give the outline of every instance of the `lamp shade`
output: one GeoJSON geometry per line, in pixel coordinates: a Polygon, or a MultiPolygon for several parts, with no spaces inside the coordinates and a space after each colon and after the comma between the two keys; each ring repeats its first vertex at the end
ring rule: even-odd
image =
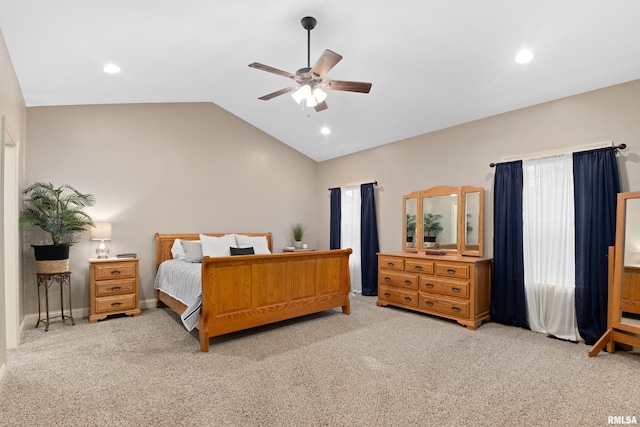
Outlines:
{"type": "Polygon", "coordinates": [[[93,227],[91,229],[91,240],[111,240],[112,224],[109,222],[95,222],[93,227]]]}

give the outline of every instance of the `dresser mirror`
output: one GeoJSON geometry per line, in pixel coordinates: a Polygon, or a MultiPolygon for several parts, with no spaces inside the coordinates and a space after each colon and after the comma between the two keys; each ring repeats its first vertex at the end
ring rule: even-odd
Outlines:
{"type": "Polygon", "coordinates": [[[403,248],[408,249],[416,249],[416,236],[417,206],[417,197],[413,197],[403,196],[403,218],[404,222],[403,233],[403,248]]]}
{"type": "Polygon", "coordinates": [[[621,251],[622,265],[619,272],[622,284],[621,295],[620,322],[624,324],[634,325],[640,328],[640,192],[636,193],[626,193],[625,200],[625,212],[623,250],[621,251]],[[637,197],[631,198],[630,194],[637,194],[637,197]]]}
{"type": "Polygon", "coordinates": [[[459,255],[482,256],[483,250],[483,189],[469,186],[458,187],[446,186],[438,186],[425,190],[419,191],[403,196],[403,231],[402,235],[403,249],[408,252],[416,252],[433,249],[442,250],[451,255],[459,255]]]}
{"type": "Polygon", "coordinates": [[[614,352],[617,344],[626,349],[640,346],[640,191],[636,192],[619,193],[617,197],[616,230],[616,236],[615,247],[610,247],[609,254],[610,263],[609,271],[608,328],[605,333],[589,352],[589,356],[596,356],[605,346],[608,352],[614,352]]]}

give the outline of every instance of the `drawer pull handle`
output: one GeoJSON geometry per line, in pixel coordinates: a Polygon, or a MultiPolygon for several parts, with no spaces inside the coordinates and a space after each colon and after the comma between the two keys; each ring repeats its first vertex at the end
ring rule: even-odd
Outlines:
{"type": "Polygon", "coordinates": [[[384,295],[385,297],[389,297],[392,295],[388,292],[385,292],[384,295]]]}
{"type": "Polygon", "coordinates": [[[394,267],[395,265],[396,264],[392,262],[388,262],[388,267],[394,267]]]}
{"type": "Polygon", "coordinates": [[[114,286],[109,289],[112,291],[117,291],[121,289],[121,286],[114,286]]]}
{"type": "Polygon", "coordinates": [[[427,283],[424,285],[428,288],[433,288],[434,286],[435,285],[431,283],[427,283]]]}
{"type": "Polygon", "coordinates": [[[431,301],[425,301],[425,304],[429,306],[433,306],[435,304],[431,301]]]}
{"type": "Polygon", "coordinates": [[[386,277],[383,279],[387,282],[391,281],[391,278],[387,276],[388,277],[386,277]]]}
{"type": "Polygon", "coordinates": [[[422,270],[422,266],[421,265],[417,265],[413,268],[415,268],[415,270],[422,270]]]}
{"type": "Polygon", "coordinates": [[[410,280],[405,280],[404,284],[405,283],[407,285],[411,285],[412,283],[412,281],[410,280]]]}
{"type": "Polygon", "coordinates": [[[405,301],[410,302],[412,301],[412,298],[408,296],[405,296],[405,301]]]}
{"type": "Polygon", "coordinates": [[[453,274],[457,271],[456,270],[452,268],[448,268],[450,269],[447,269],[447,271],[449,274],[453,274]]]}
{"type": "Polygon", "coordinates": [[[455,292],[460,292],[461,290],[461,288],[456,287],[452,287],[452,291],[455,292]]]}
{"type": "Polygon", "coordinates": [[[117,275],[121,274],[121,271],[117,269],[115,269],[111,271],[112,276],[113,275],[117,275]]]}
{"type": "Polygon", "coordinates": [[[461,310],[460,307],[454,306],[452,306],[452,311],[460,312],[459,311],[461,310]]]}
{"type": "Polygon", "coordinates": [[[118,301],[116,302],[114,302],[110,305],[113,307],[117,307],[121,305],[122,305],[122,303],[118,301]]]}

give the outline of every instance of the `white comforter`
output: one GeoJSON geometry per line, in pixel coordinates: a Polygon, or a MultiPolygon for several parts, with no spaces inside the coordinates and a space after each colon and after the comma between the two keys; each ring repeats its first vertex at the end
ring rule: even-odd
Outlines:
{"type": "Polygon", "coordinates": [[[193,263],[178,259],[173,259],[162,262],[157,272],[154,284],[154,289],[158,289],[185,304],[187,308],[181,316],[182,321],[186,329],[190,331],[196,326],[202,300],[201,271],[202,265],[199,263],[193,263]]]}

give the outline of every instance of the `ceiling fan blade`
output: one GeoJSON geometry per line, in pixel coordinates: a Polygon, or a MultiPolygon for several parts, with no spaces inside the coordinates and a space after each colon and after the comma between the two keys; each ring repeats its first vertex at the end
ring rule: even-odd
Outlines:
{"type": "Polygon", "coordinates": [[[254,62],[248,65],[250,67],[265,71],[286,77],[293,79],[295,77],[292,73],[271,67],[260,63],[254,62]]]}
{"type": "Polygon", "coordinates": [[[324,101],[320,103],[319,103],[314,107],[316,112],[319,112],[327,109],[328,107],[328,105],[324,101]]]}
{"type": "Polygon", "coordinates": [[[311,69],[310,74],[315,75],[322,77],[336,65],[343,57],[340,55],[328,49],[326,49],[319,58],[316,62],[311,69]]]}
{"type": "Polygon", "coordinates": [[[276,97],[292,91],[298,88],[296,87],[298,86],[292,86],[274,92],[263,96],[257,99],[264,100],[269,100],[276,97]]]}
{"type": "Polygon", "coordinates": [[[362,82],[342,81],[334,80],[329,80],[325,82],[325,86],[329,89],[334,90],[354,92],[365,93],[369,93],[372,83],[362,82]]]}

